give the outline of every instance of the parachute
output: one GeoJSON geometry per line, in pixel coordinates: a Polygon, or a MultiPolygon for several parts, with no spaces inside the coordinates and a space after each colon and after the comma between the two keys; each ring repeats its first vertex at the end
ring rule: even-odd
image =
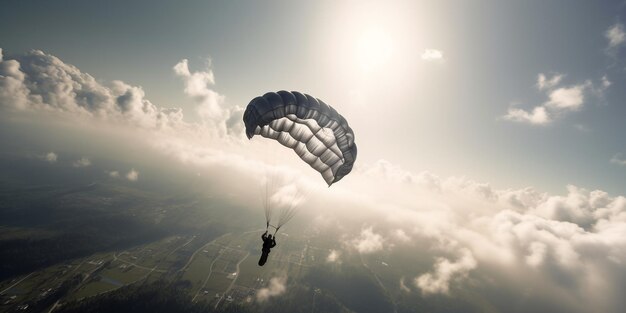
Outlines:
{"type": "Polygon", "coordinates": [[[293,149],[300,158],[321,174],[326,183],[330,186],[338,181],[351,172],[357,153],[354,134],[344,117],[339,114],[336,110],[322,101],[307,94],[297,92],[279,91],[266,93],[262,96],[254,98],[248,105],[243,116],[247,137],[250,139],[255,135],[276,140],[284,146],[293,149]]]}

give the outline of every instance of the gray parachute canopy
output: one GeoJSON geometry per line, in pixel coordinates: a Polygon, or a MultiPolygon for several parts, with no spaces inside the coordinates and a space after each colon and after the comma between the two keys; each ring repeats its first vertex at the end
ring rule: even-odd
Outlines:
{"type": "Polygon", "coordinates": [[[334,109],[322,101],[307,94],[297,92],[279,91],[277,92],[270,92],[255,98],[249,103],[243,116],[243,120],[246,128],[246,135],[250,139],[257,134],[267,138],[275,139],[283,145],[294,150],[299,157],[320,173],[329,186],[341,179],[351,171],[356,158],[357,150],[354,140],[354,135],[345,118],[334,109]]]}

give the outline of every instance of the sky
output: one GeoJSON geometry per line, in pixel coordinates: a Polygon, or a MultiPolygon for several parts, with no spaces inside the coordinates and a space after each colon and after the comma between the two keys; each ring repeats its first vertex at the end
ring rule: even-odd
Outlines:
{"type": "MultiPolygon", "coordinates": [[[[598,305],[610,312],[625,301],[609,293],[626,285],[624,274],[626,221],[626,171],[625,116],[626,50],[625,7],[622,1],[382,1],[189,1],[182,4],[169,1],[7,1],[0,12],[0,130],[1,156],[6,160],[35,159],[53,166],[100,169],[105,178],[140,182],[158,167],[184,167],[186,172],[222,185],[221,190],[235,194],[242,190],[237,181],[260,173],[269,160],[262,141],[244,139],[241,113],[250,100],[269,91],[294,90],[311,94],[338,109],[354,130],[359,152],[353,172],[327,191],[321,178],[292,154],[276,151],[288,179],[316,187],[316,193],[325,192],[329,202],[350,212],[365,206],[368,217],[383,216],[379,223],[366,220],[345,244],[364,254],[387,249],[380,238],[431,240],[434,246],[432,271],[406,278],[409,290],[425,293],[448,293],[450,284],[463,280],[472,272],[502,272],[521,262],[520,274],[549,271],[546,290],[568,309],[598,305]],[[608,290],[604,296],[597,296],[592,290],[608,290]]],[[[511,289],[528,287],[503,274],[511,289]]]]}
{"type": "Polygon", "coordinates": [[[214,90],[225,96],[227,105],[244,106],[254,97],[268,91],[297,90],[314,95],[349,115],[351,124],[358,132],[363,164],[385,159],[417,172],[427,170],[443,175],[462,175],[490,182],[503,188],[533,186],[556,193],[569,183],[618,193],[626,188],[624,166],[610,160],[624,160],[626,149],[620,135],[624,129],[620,118],[625,112],[620,84],[624,80],[621,40],[611,44],[606,31],[619,24],[624,11],[621,2],[521,2],[481,1],[476,3],[430,2],[404,2],[389,4],[370,2],[222,2],[196,1],[183,6],[169,2],[115,2],[67,1],[51,2],[11,1],[2,13],[1,45],[6,56],[37,49],[56,56],[102,81],[120,80],[143,88],[150,101],[161,107],[181,107],[189,120],[196,120],[193,100],[183,95],[181,82],[172,72],[172,66],[182,59],[189,59],[191,70],[206,70],[209,58],[215,78],[214,90]],[[582,87],[580,106],[551,109],[549,121],[532,124],[530,117],[505,118],[511,107],[529,113],[549,102],[552,90],[582,87]],[[541,74],[548,78],[562,77],[558,85],[540,90],[537,83],[541,74]],[[425,57],[431,50],[441,57],[425,57]],[[375,46],[372,56],[363,51],[375,46]],[[603,76],[611,85],[602,88],[603,76]]]}

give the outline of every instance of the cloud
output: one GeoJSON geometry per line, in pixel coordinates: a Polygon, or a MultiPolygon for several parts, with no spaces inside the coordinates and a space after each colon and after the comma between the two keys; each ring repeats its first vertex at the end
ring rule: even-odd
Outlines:
{"type": "Polygon", "coordinates": [[[426,49],[421,55],[421,59],[425,61],[434,61],[443,62],[444,60],[443,52],[439,50],[435,49],[426,49]]]}
{"type": "Polygon", "coordinates": [[[407,235],[405,231],[401,229],[396,229],[392,234],[395,239],[400,242],[407,243],[405,242],[410,242],[411,238],[407,235]]]}
{"type": "Polygon", "coordinates": [[[559,84],[564,76],[563,74],[557,74],[559,73],[554,74],[551,78],[548,78],[545,74],[541,73],[539,74],[538,75],[537,86],[540,90],[547,89],[551,88],[559,84]]]}
{"type": "Polygon", "coordinates": [[[565,75],[561,74],[555,74],[550,77],[540,72],[537,81],[537,87],[546,94],[548,100],[541,104],[529,110],[513,107],[509,107],[506,114],[502,118],[509,121],[531,124],[532,125],[545,125],[552,122],[567,112],[576,111],[580,111],[583,107],[590,94],[595,96],[598,99],[604,99],[604,93],[611,83],[606,75],[601,78],[598,85],[594,85],[591,81],[587,80],[579,84],[567,86],[560,86],[562,80],[565,75]]]}
{"type": "Polygon", "coordinates": [[[359,237],[354,239],[350,242],[353,247],[356,248],[359,253],[366,254],[375,252],[383,249],[383,237],[379,234],[375,233],[371,227],[367,227],[362,230],[359,237]]]}
{"type": "Polygon", "coordinates": [[[626,42],[626,34],[624,30],[624,25],[620,23],[615,23],[606,30],[605,36],[608,40],[608,49],[613,49],[618,47],[622,45],[626,42]]]}
{"type": "Polygon", "coordinates": [[[593,130],[586,125],[582,124],[575,124],[574,126],[578,131],[585,132],[590,132],[593,130]]]}
{"type": "Polygon", "coordinates": [[[406,285],[405,281],[405,277],[404,276],[400,278],[399,285],[401,290],[407,293],[411,292],[411,289],[406,285]]]}
{"type": "Polygon", "coordinates": [[[328,263],[332,263],[339,262],[339,260],[340,254],[338,250],[332,249],[331,250],[329,254],[326,259],[326,260],[328,263]]]}
{"type": "Polygon", "coordinates": [[[287,277],[285,276],[272,277],[269,282],[269,286],[264,288],[259,289],[256,294],[256,298],[258,302],[266,302],[269,298],[278,296],[283,294],[286,290],[286,283],[287,277]]]}
{"type": "Polygon", "coordinates": [[[126,178],[130,181],[134,182],[138,180],[139,176],[139,172],[134,169],[132,169],[126,174],[126,178]]]}
{"type": "Polygon", "coordinates": [[[455,262],[444,258],[438,258],[433,272],[421,275],[415,279],[415,284],[422,292],[425,295],[437,293],[441,293],[448,294],[450,288],[450,284],[454,281],[458,281],[464,279],[472,269],[476,268],[477,263],[472,254],[468,249],[462,249],[461,251],[462,255],[455,262]]]}
{"type": "Polygon", "coordinates": [[[579,110],[582,106],[584,102],[584,90],[589,87],[589,83],[585,83],[587,84],[575,85],[575,86],[559,88],[551,91],[549,95],[549,101],[545,105],[552,108],[559,110],[579,110]]]}
{"type": "Polygon", "coordinates": [[[103,120],[112,120],[146,128],[166,128],[178,123],[182,120],[182,112],[178,109],[160,109],[144,98],[145,94],[141,88],[128,85],[120,81],[114,81],[109,85],[100,84],[91,76],[51,55],[38,50],[33,50],[23,55],[19,55],[12,59],[0,59],[0,108],[17,110],[46,111],[86,117],[93,117],[103,120]]]}
{"type": "Polygon", "coordinates": [[[54,163],[57,162],[58,158],[58,156],[57,154],[53,152],[50,152],[43,156],[44,160],[45,160],[50,163],[54,163]]]}
{"type": "Polygon", "coordinates": [[[86,157],[82,157],[78,160],[74,161],[72,165],[75,167],[79,168],[83,167],[87,167],[91,165],[91,161],[87,158],[86,157]]]}
{"type": "Polygon", "coordinates": [[[547,124],[552,121],[550,116],[548,112],[545,107],[540,106],[535,108],[530,112],[523,109],[515,108],[509,108],[507,114],[503,118],[510,121],[527,123],[532,124],[539,125],[543,125],[547,124]]]}
{"type": "Polygon", "coordinates": [[[197,112],[205,123],[210,123],[217,130],[219,135],[230,134],[242,134],[242,125],[241,118],[243,114],[243,108],[236,106],[228,107],[225,103],[225,97],[211,88],[215,83],[215,78],[211,66],[210,59],[206,71],[201,71],[191,72],[189,69],[188,59],[183,59],[176,64],[173,68],[176,75],[182,78],[185,84],[184,92],[197,103],[197,112]]]}
{"type": "MultiPolygon", "coordinates": [[[[603,311],[619,312],[624,302],[612,290],[618,290],[625,280],[626,275],[619,274],[626,270],[626,239],[621,237],[626,231],[626,196],[613,197],[602,191],[568,186],[564,195],[550,195],[530,187],[519,189],[497,189],[487,184],[460,177],[441,178],[429,173],[431,185],[412,179],[423,175],[409,172],[387,161],[382,161],[369,165],[362,165],[342,186],[349,184],[341,200],[326,196],[327,201],[345,209],[336,211],[352,210],[352,214],[336,218],[344,225],[350,223],[371,226],[358,228],[359,237],[346,241],[354,248],[365,242],[386,242],[386,246],[374,245],[380,250],[407,258],[414,253],[413,266],[404,268],[405,271],[420,269],[412,281],[423,294],[440,293],[458,297],[456,290],[470,287],[493,304],[503,299],[533,301],[545,311],[552,306],[551,311],[572,312],[584,312],[599,308],[603,311]],[[410,240],[397,245],[391,243],[399,228],[410,240]],[[365,240],[377,233],[391,236],[378,240],[365,240]],[[436,260],[431,268],[424,268],[425,259],[436,260]],[[498,289],[497,297],[490,291],[491,285],[498,289]],[[529,285],[537,287],[530,293],[526,291],[529,285]],[[353,194],[347,190],[359,190],[353,194]]],[[[364,243],[362,247],[375,246],[364,243]]]]}
{"type": "Polygon", "coordinates": [[[610,159],[610,163],[616,164],[622,166],[626,166],[626,158],[625,160],[622,156],[622,154],[616,154],[610,159]]]}
{"type": "Polygon", "coordinates": [[[604,90],[612,85],[612,83],[608,78],[606,75],[604,75],[601,80],[601,85],[604,90]]]}

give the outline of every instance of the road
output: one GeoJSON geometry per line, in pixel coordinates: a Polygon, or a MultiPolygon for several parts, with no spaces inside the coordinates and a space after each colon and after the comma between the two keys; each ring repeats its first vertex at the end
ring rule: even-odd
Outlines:
{"type": "Polygon", "coordinates": [[[7,291],[14,287],[26,279],[30,276],[33,275],[34,272],[33,272],[24,277],[12,285],[8,287],[0,292],[0,295],[2,295],[7,291]]]}
{"type": "Polygon", "coordinates": [[[248,252],[246,252],[246,254],[236,265],[236,272],[235,277],[227,289],[223,292],[221,297],[218,300],[215,306],[215,308],[217,308],[219,304],[227,293],[230,291],[237,280],[239,276],[240,270],[240,264],[251,254],[248,252]]]}
{"type": "Polygon", "coordinates": [[[115,252],[113,255],[115,261],[119,261],[124,263],[132,265],[138,268],[150,271],[154,271],[162,273],[167,272],[164,270],[156,270],[156,267],[151,268],[145,267],[129,261],[127,261],[121,258],[118,258],[118,257],[115,252]]]}
{"type": "Polygon", "coordinates": [[[219,239],[221,239],[221,238],[231,234],[232,233],[227,233],[210,241],[196,250],[192,255],[187,262],[182,268],[178,270],[178,272],[182,272],[183,271],[187,268],[194,258],[198,252],[202,250],[209,245],[213,243],[219,239]]]}
{"type": "Polygon", "coordinates": [[[202,285],[198,290],[194,296],[192,300],[192,302],[195,302],[195,300],[200,292],[206,285],[208,281],[211,276],[214,263],[218,260],[220,255],[218,255],[213,261],[211,264],[209,269],[209,273],[206,278],[202,285]]]}

